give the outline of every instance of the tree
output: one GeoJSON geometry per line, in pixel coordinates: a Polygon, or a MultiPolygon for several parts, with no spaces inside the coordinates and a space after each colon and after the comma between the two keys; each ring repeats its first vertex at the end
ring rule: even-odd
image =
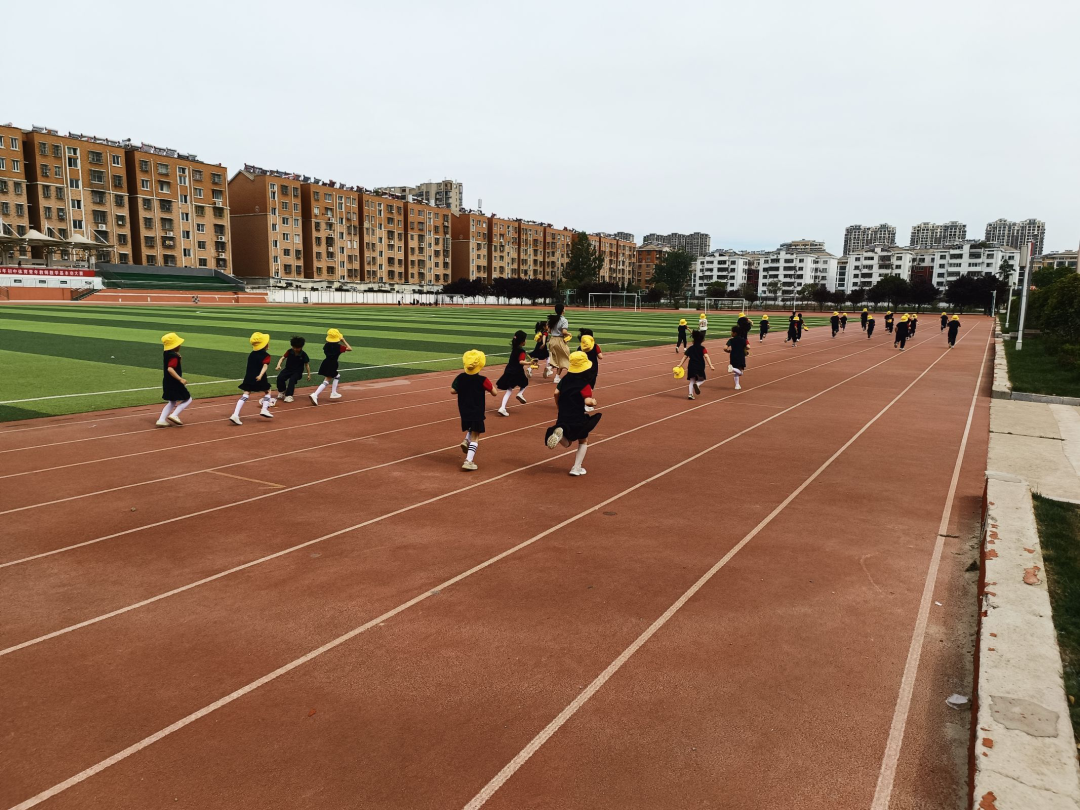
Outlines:
{"type": "Polygon", "coordinates": [[[766,290],[771,301],[775,303],[780,292],[781,288],[781,282],[776,279],[766,282],[766,290]]]}
{"type": "Polygon", "coordinates": [[[749,283],[745,283],[739,287],[739,296],[746,300],[748,304],[753,305],[758,300],[759,296],[756,287],[749,283]]]}
{"type": "Polygon", "coordinates": [[[1032,272],[1032,285],[1038,289],[1048,287],[1061,279],[1078,274],[1073,270],[1064,266],[1056,267],[1043,267],[1032,272]]]}
{"type": "Polygon", "coordinates": [[[661,302],[668,291],[666,284],[662,282],[657,282],[650,287],[647,292],[645,298],[646,302],[651,303],[657,303],[661,302]]]}
{"type": "Polygon", "coordinates": [[[574,233],[571,243],[570,255],[562,274],[567,286],[578,287],[598,280],[603,266],[603,258],[584,231],[574,233]]]}
{"type": "Polygon", "coordinates": [[[793,300],[793,308],[796,301],[800,302],[804,302],[812,299],[812,297],[815,286],[808,283],[801,286],[797,291],[793,300]]]}
{"type": "Polygon", "coordinates": [[[849,294],[842,290],[837,290],[831,293],[831,302],[837,307],[842,307],[849,294]]]}
{"type": "Polygon", "coordinates": [[[1057,343],[1071,347],[1072,365],[1077,363],[1077,352],[1080,345],[1080,274],[1070,271],[1067,275],[1048,285],[1041,287],[1030,296],[1029,305],[1033,323],[1043,330],[1045,336],[1050,337],[1057,343]]]}
{"type": "Polygon", "coordinates": [[[488,294],[488,285],[483,279],[471,279],[459,278],[447,284],[443,285],[442,292],[446,295],[454,295],[468,297],[476,297],[488,294]]]}
{"type": "Polygon", "coordinates": [[[846,296],[847,300],[856,308],[865,300],[866,293],[865,289],[857,286],[853,286],[846,296]]]}
{"type": "Polygon", "coordinates": [[[975,279],[967,274],[965,274],[948,283],[946,288],[945,299],[953,308],[958,308],[962,313],[965,307],[973,305],[976,298],[975,279]]]}
{"type": "Polygon", "coordinates": [[[811,299],[818,305],[819,311],[824,310],[825,306],[832,303],[833,299],[833,295],[823,283],[813,289],[811,293],[811,299]]]}
{"type": "Polygon", "coordinates": [[[939,293],[938,289],[932,282],[925,278],[920,277],[911,282],[908,300],[916,306],[916,311],[919,311],[920,306],[928,306],[938,299],[939,293]]]}
{"type": "Polygon", "coordinates": [[[1010,281],[1012,273],[1015,269],[1010,260],[1006,257],[1001,262],[998,273],[1000,279],[1006,283],[1010,281]]]}
{"type": "Polygon", "coordinates": [[[882,301],[889,302],[890,306],[894,308],[903,303],[909,301],[911,292],[910,285],[905,279],[895,275],[886,275],[870,289],[877,294],[877,299],[868,295],[869,299],[876,304],[882,301]]]}
{"type": "Polygon", "coordinates": [[[665,285],[670,298],[674,300],[680,295],[690,280],[693,272],[694,258],[684,250],[677,249],[665,253],[655,265],[651,282],[654,286],[661,283],[665,285]]]}
{"type": "Polygon", "coordinates": [[[725,282],[711,282],[706,289],[706,297],[713,298],[718,298],[727,297],[727,287],[725,282]]]}

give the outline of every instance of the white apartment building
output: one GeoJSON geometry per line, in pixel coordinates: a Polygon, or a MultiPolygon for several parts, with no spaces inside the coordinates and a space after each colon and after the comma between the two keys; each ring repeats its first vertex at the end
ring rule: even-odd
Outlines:
{"type": "Polygon", "coordinates": [[[806,284],[817,285],[824,284],[831,290],[835,289],[838,264],[838,259],[826,250],[823,242],[811,240],[800,240],[782,244],[777,250],[761,254],[758,287],[758,293],[763,298],[769,298],[768,286],[770,281],[780,281],[780,297],[790,297],[806,284]]]}
{"type": "Polygon", "coordinates": [[[648,234],[643,237],[642,244],[663,244],[675,249],[680,249],[685,251],[695,258],[703,257],[710,252],[711,235],[700,232],[695,232],[690,234],[674,233],[665,235],[654,233],[648,234]]]}
{"type": "Polygon", "coordinates": [[[910,280],[916,252],[910,248],[877,246],[842,257],[838,260],[835,287],[830,289],[849,291],[858,288],[869,288],[888,275],[896,275],[906,280],[910,280]]]}
{"type": "Polygon", "coordinates": [[[885,223],[875,226],[852,225],[845,228],[843,255],[848,255],[856,253],[874,245],[881,245],[888,246],[896,244],[896,227],[885,223]]]}
{"type": "Polygon", "coordinates": [[[1014,222],[1003,219],[999,219],[987,224],[985,232],[986,241],[1017,248],[1021,248],[1030,242],[1034,242],[1034,255],[1038,256],[1043,253],[1045,238],[1045,222],[1035,219],[1029,219],[1019,222],[1014,222]]]}
{"type": "Polygon", "coordinates": [[[1062,266],[1077,270],[1078,266],[1078,251],[1074,250],[1059,251],[1047,253],[1037,256],[1034,261],[1034,266],[1039,268],[1048,267],[1060,267],[1062,266]]]}
{"type": "Polygon", "coordinates": [[[911,271],[913,277],[922,276],[930,278],[939,289],[944,290],[949,282],[965,274],[998,275],[1002,261],[1008,259],[1013,269],[1008,282],[1016,284],[1019,278],[1020,252],[1017,248],[980,241],[967,241],[930,250],[926,249],[916,251],[911,271]]]}
{"type": "Polygon", "coordinates": [[[909,244],[911,248],[921,248],[934,247],[962,242],[966,239],[966,225],[957,221],[951,221],[940,224],[925,222],[912,226],[909,244]]]}
{"type": "Polygon", "coordinates": [[[725,290],[737,290],[750,279],[752,270],[756,270],[759,256],[755,254],[740,253],[732,250],[718,249],[696,260],[692,280],[693,295],[704,296],[710,284],[717,283],[725,284],[725,290]]]}

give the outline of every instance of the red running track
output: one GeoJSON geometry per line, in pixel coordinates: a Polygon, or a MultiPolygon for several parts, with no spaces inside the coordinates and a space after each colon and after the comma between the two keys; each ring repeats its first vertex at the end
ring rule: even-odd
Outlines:
{"type": "Polygon", "coordinates": [[[278,408],[276,419],[227,424],[232,399],[196,402],[183,429],[149,430],[152,409],[68,417],[0,431],[0,577],[5,605],[0,621],[0,807],[461,808],[476,807],[953,807],[965,791],[967,717],[944,708],[944,698],[970,682],[968,641],[958,629],[976,609],[963,571],[979,517],[988,420],[986,360],[991,321],[970,319],[965,336],[951,352],[938,333],[921,332],[904,353],[855,331],[835,340],[816,330],[796,350],[777,340],[754,346],[743,392],[735,393],[721,363],[694,403],[670,377],[671,347],[620,352],[602,365],[598,395],[605,415],[586,458],[588,477],[570,478],[568,453],[546,451],[541,438],[554,413],[547,384],[537,380],[509,419],[490,415],[475,474],[461,472],[457,419],[446,372],[412,377],[404,385],[352,385],[334,406],[278,408]]]}

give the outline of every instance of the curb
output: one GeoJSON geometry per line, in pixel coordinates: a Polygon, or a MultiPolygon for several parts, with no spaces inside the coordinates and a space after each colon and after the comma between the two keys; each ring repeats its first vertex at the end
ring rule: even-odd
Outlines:
{"type": "Polygon", "coordinates": [[[982,576],[976,681],[976,715],[974,719],[972,807],[976,810],[1055,810],[1080,807],[1080,772],[1045,574],[1029,488],[1025,480],[1015,475],[987,471],[985,525],[982,546],[982,576]]]}

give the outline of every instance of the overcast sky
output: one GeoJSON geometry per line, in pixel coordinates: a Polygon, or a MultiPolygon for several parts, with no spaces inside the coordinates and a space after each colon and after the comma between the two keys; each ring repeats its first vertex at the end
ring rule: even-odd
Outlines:
{"type": "Polygon", "coordinates": [[[846,224],[894,224],[904,245],[913,222],[961,220],[975,238],[993,218],[1046,220],[1048,249],[1075,249],[1080,239],[1080,3],[1076,0],[892,0],[764,0],[732,2],[549,0],[539,3],[412,0],[279,2],[79,3],[51,0],[46,11],[31,3],[12,4],[4,13],[5,35],[11,63],[0,96],[0,121],[144,142],[194,152],[235,172],[244,162],[372,187],[450,177],[463,181],[467,205],[505,216],[520,216],[591,231],[706,231],[715,247],[766,248],[797,237],[821,239],[839,254],[846,224]]]}

